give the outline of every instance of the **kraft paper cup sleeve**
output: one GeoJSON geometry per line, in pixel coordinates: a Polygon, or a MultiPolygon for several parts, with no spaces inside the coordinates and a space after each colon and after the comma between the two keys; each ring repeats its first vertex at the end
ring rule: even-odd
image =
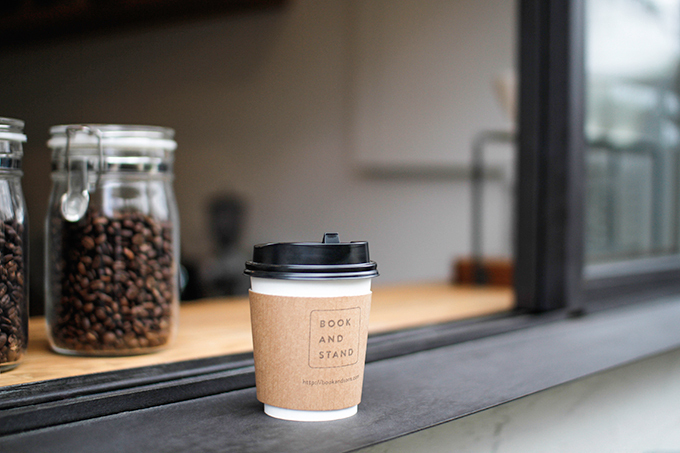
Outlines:
{"type": "Polygon", "coordinates": [[[258,400],[268,405],[280,408],[304,411],[329,411],[347,409],[360,403],[362,390],[371,295],[332,297],[291,297],[260,294],[250,290],[250,300],[257,395],[258,400]]]}

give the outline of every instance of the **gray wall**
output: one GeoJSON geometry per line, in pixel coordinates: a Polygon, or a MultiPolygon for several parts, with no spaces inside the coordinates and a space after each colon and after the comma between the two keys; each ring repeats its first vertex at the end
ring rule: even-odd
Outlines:
{"type": "MultiPolygon", "coordinates": [[[[176,190],[181,214],[184,256],[195,261],[212,252],[204,208],[211,194],[227,191],[241,194],[250,203],[243,248],[262,241],[319,240],[324,231],[339,231],[343,240],[368,240],[383,276],[375,283],[446,280],[451,274],[450,265],[455,258],[469,253],[469,185],[464,166],[438,166],[434,175],[407,167],[404,173],[367,173],[355,156],[351,138],[355,107],[362,99],[353,99],[357,62],[351,44],[356,38],[356,2],[295,0],[282,10],[245,14],[43,44],[20,49],[0,51],[0,115],[24,119],[29,139],[26,149],[24,185],[31,219],[34,264],[41,259],[42,224],[49,190],[49,153],[45,146],[50,125],[82,122],[154,124],[176,128],[179,147],[176,154],[176,190]]],[[[452,88],[464,82],[469,92],[457,107],[474,113],[480,130],[508,125],[491,86],[495,76],[514,65],[514,0],[466,0],[451,21],[451,36],[461,41],[456,23],[465,23],[470,30],[486,24],[486,41],[467,41],[460,71],[448,74],[452,88]]],[[[491,254],[510,254],[510,186],[506,180],[497,180],[489,185],[487,245],[491,254]]],[[[473,130],[454,121],[450,126],[465,148],[473,130]]],[[[430,113],[413,110],[414,119],[430,113]]]]}

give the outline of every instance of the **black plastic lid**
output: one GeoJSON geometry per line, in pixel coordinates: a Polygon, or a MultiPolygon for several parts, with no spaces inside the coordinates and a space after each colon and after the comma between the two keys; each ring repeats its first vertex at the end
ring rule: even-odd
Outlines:
{"type": "Polygon", "coordinates": [[[370,278],[378,276],[377,264],[369,259],[368,243],[364,241],[358,242],[340,243],[338,233],[326,233],[322,242],[268,243],[255,245],[252,261],[247,261],[245,273],[252,277],[305,280],[370,278]]]}

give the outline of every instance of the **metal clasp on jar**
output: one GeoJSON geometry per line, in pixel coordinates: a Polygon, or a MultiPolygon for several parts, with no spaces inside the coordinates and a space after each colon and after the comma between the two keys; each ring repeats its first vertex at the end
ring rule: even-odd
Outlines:
{"type": "Polygon", "coordinates": [[[70,147],[72,138],[78,132],[84,132],[97,138],[97,146],[99,157],[97,176],[95,186],[99,183],[103,159],[102,133],[99,129],[88,126],[68,126],[65,131],[66,139],[66,146],[65,150],[67,158],[67,192],[62,195],[61,200],[61,213],[64,219],[70,222],[75,222],[81,219],[85,214],[89,205],[90,197],[88,187],[89,182],[88,177],[88,163],[86,159],[72,159],[70,147]]]}

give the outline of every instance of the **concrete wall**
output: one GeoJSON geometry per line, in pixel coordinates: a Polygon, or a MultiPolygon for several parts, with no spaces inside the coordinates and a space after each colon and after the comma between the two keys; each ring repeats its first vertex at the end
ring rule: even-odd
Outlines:
{"type": "MultiPolygon", "coordinates": [[[[176,190],[181,214],[184,257],[196,261],[212,252],[205,211],[208,198],[219,191],[241,194],[250,204],[242,247],[248,251],[253,243],[265,241],[319,240],[325,231],[339,231],[344,240],[368,240],[383,276],[376,283],[447,280],[453,259],[469,253],[469,182],[462,167],[444,169],[434,175],[415,172],[376,175],[365,172],[353,157],[351,133],[353,115],[352,82],[357,68],[351,48],[356,28],[353,2],[296,0],[281,9],[88,37],[0,51],[0,115],[25,119],[29,141],[26,148],[24,185],[31,218],[34,265],[42,263],[42,225],[49,189],[49,153],[45,146],[50,125],[85,122],[154,124],[176,128],[179,147],[176,154],[176,190]]],[[[496,33],[485,41],[466,43],[466,60],[461,62],[461,71],[449,73],[452,86],[465,81],[479,105],[460,104],[459,109],[473,109],[481,121],[474,125],[478,130],[508,125],[492,89],[493,77],[513,65],[515,16],[513,0],[461,0],[460,14],[451,18],[451,33],[457,33],[456,22],[475,30],[476,23],[496,33]],[[478,58],[479,66],[469,65],[478,58]]],[[[498,180],[489,185],[487,242],[490,253],[508,255],[510,248],[510,198],[508,181],[498,180]]],[[[449,126],[466,140],[474,130],[454,122],[449,126]]],[[[427,114],[413,110],[414,119],[427,114]]]]}
{"type": "Polygon", "coordinates": [[[435,452],[470,452],[521,453],[538,452],[569,453],[573,452],[624,453],[680,453],[680,412],[677,405],[680,400],[680,349],[560,386],[420,432],[362,450],[364,453],[435,452]]]}

